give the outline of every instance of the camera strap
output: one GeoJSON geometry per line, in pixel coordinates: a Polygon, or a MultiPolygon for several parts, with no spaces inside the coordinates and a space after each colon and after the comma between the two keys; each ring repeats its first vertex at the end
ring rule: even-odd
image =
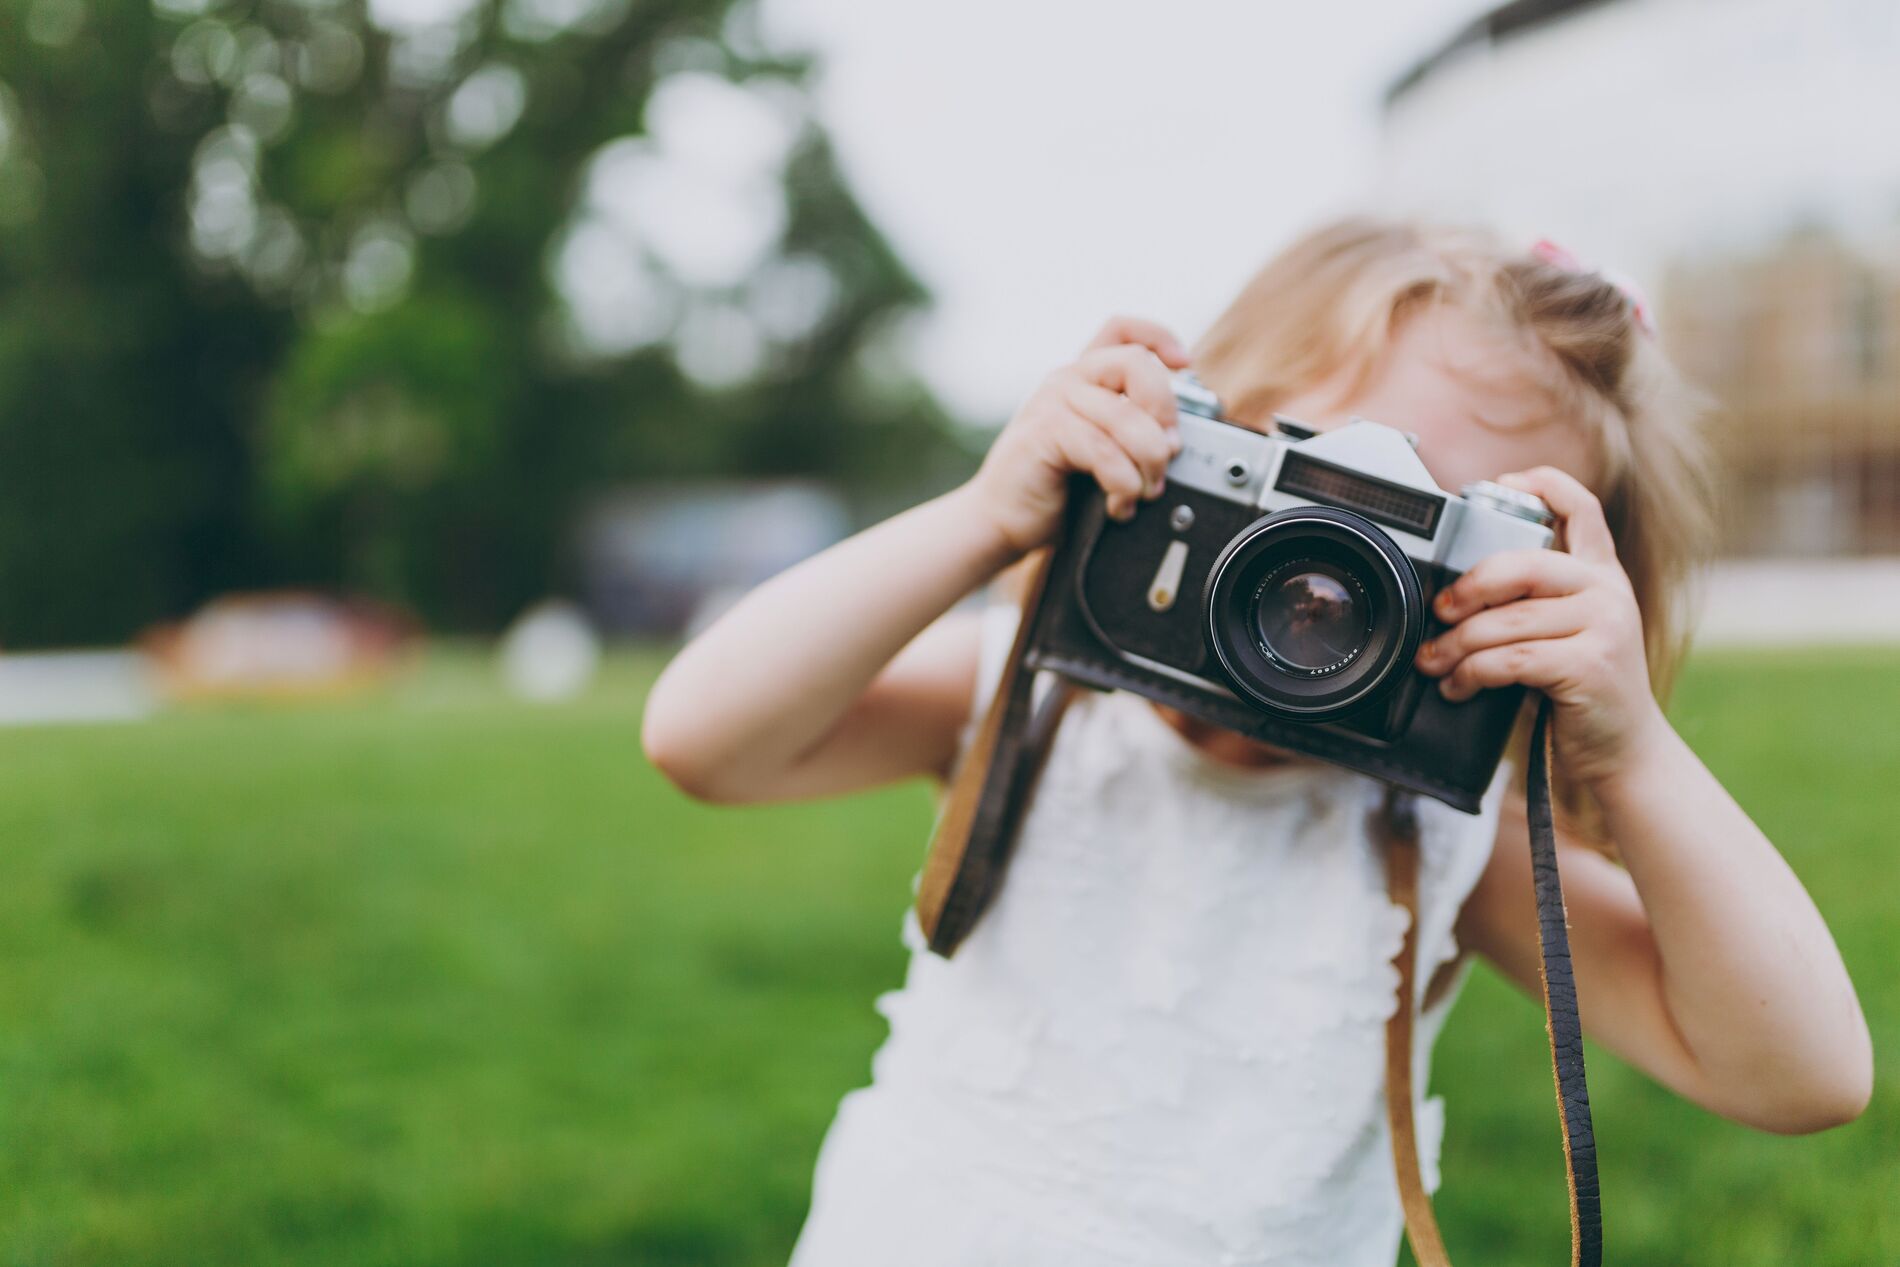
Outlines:
{"type": "MultiPolygon", "coordinates": [[[[1573,1267],[1600,1267],[1602,1248],[1601,1212],[1595,1146],[1586,1083],[1582,1036],[1557,858],[1549,778],[1549,699],[1541,695],[1531,736],[1526,795],[1534,891],[1540,934],[1540,971],[1565,1156],[1571,1218],[1573,1267]]],[[[1419,1267],[1450,1267],[1448,1257],[1420,1171],[1413,1108],[1413,1035],[1415,1024],[1419,841],[1415,796],[1394,788],[1371,818],[1374,837],[1384,847],[1389,897],[1409,913],[1407,929],[1394,963],[1399,977],[1397,1005],[1387,1025],[1386,1093],[1393,1157],[1407,1234],[1419,1267]]]]}
{"type": "Polygon", "coordinates": [[[1052,550],[1044,547],[1026,564],[1027,578],[1015,639],[989,704],[946,790],[919,881],[915,904],[921,930],[931,951],[948,958],[974,926],[1000,886],[1019,822],[1062,716],[1078,686],[1058,676],[1039,702],[1035,697],[1035,671],[1024,665],[1033,622],[1027,616],[1035,611],[1048,575],[1052,550]]]}

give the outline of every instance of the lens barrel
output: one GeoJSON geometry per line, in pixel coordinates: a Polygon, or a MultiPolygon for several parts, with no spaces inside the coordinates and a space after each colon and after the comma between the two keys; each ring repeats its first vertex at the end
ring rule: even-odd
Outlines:
{"type": "Polygon", "coordinates": [[[1403,678],[1421,639],[1426,618],[1417,577],[1410,560],[1384,530],[1362,516],[1332,507],[1300,505],[1262,517],[1233,537],[1214,564],[1202,597],[1207,638],[1227,676],[1242,697],[1275,715],[1311,723],[1335,719],[1367,706],[1403,678]]]}

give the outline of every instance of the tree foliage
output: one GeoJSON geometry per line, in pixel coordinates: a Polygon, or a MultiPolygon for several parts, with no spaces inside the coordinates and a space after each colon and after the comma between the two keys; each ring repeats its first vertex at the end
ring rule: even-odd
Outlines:
{"type": "Polygon", "coordinates": [[[725,0],[143,0],[0,0],[0,643],[119,638],[228,588],[295,583],[339,587],[413,605],[439,626],[490,628],[557,583],[573,511],[595,492],[626,481],[723,474],[818,474],[861,487],[953,460],[954,444],[935,404],[889,363],[902,320],[925,296],[853,200],[807,107],[808,61],[763,47],[750,9],[725,0]]]}

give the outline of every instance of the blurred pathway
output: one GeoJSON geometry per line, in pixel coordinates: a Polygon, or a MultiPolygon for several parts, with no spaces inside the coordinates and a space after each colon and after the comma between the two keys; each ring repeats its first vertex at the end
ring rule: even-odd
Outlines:
{"type": "Polygon", "coordinates": [[[1900,643],[1900,558],[1866,559],[1794,559],[1727,561],[1714,566],[1705,584],[1697,645],[1764,645],[1900,643]]]}
{"type": "Polygon", "coordinates": [[[55,722],[131,721],[149,715],[158,706],[152,678],[143,656],[134,651],[69,651],[0,655],[0,726],[55,722]]]}

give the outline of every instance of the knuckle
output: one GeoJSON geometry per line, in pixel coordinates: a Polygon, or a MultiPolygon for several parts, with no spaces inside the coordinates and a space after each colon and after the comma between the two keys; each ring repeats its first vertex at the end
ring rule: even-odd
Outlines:
{"type": "Polygon", "coordinates": [[[1165,429],[1151,420],[1145,420],[1146,424],[1141,430],[1141,441],[1146,458],[1165,466],[1172,458],[1172,445],[1165,429]]]}
{"type": "Polygon", "coordinates": [[[1107,441],[1099,446],[1096,469],[1105,478],[1112,478],[1125,487],[1138,484],[1139,480],[1138,473],[1125,451],[1111,441],[1107,441]]]}
{"type": "Polygon", "coordinates": [[[1150,411],[1157,420],[1166,423],[1174,422],[1176,415],[1175,401],[1169,372],[1156,354],[1149,352],[1138,375],[1139,386],[1151,403],[1150,411]]]}
{"type": "Polygon", "coordinates": [[[1085,419],[1073,413],[1066,413],[1051,426],[1064,448],[1091,462],[1100,459],[1100,448],[1097,429],[1085,419]]]}
{"type": "Polygon", "coordinates": [[[1062,433],[1063,447],[1075,456],[1080,467],[1093,470],[1103,465],[1109,457],[1109,452],[1099,431],[1085,420],[1078,417],[1070,417],[1062,433]]]}
{"type": "Polygon", "coordinates": [[[1113,429],[1118,441],[1138,460],[1145,456],[1149,449],[1150,431],[1154,425],[1151,419],[1133,403],[1119,399],[1116,403],[1113,429]]]}
{"type": "Polygon", "coordinates": [[[1095,454],[1086,437],[1072,430],[1052,431],[1052,448],[1061,465],[1072,471],[1087,471],[1093,468],[1095,454]]]}
{"type": "Polygon", "coordinates": [[[1146,457],[1139,445],[1133,445],[1126,443],[1119,443],[1119,447],[1123,460],[1130,471],[1140,479],[1143,469],[1146,465],[1146,457]]]}
{"type": "Polygon", "coordinates": [[[1501,569],[1507,571],[1514,577],[1531,575],[1546,566],[1546,560],[1551,552],[1544,550],[1510,550],[1495,556],[1499,561],[1501,569]]]}
{"type": "Polygon", "coordinates": [[[1079,395],[1083,380],[1079,374],[1072,371],[1060,371],[1048,379],[1032,402],[1046,410],[1054,408],[1072,412],[1079,395]]]}

